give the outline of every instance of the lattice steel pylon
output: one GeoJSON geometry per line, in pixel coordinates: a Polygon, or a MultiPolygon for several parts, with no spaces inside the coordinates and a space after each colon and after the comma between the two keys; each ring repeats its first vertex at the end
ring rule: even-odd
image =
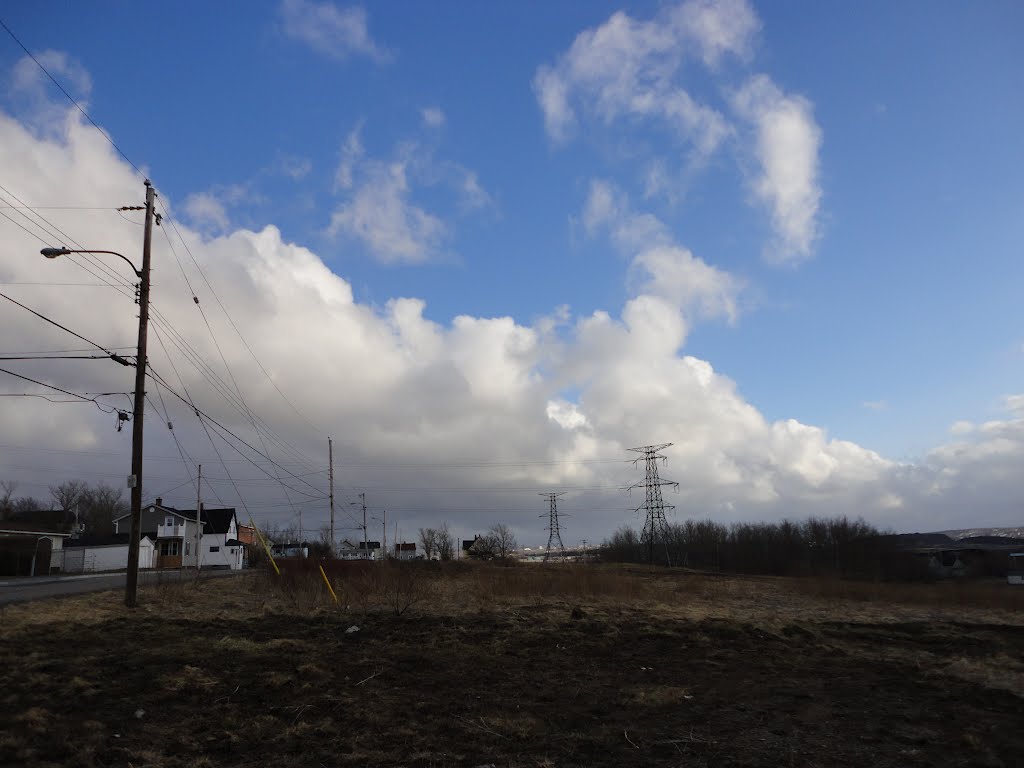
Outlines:
{"type": "MultiPolygon", "coordinates": [[[[668,544],[668,529],[665,511],[675,509],[675,505],[666,505],[662,499],[661,487],[668,485],[678,488],[678,482],[660,479],[658,471],[658,460],[665,462],[667,458],[658,452],[672,445],[671,443],[631,448],[627,450],[643,454],[642,458],[645,462],[645,480],[626,487],[627,492],[637,488],[645,488],[645,503],[633,511],[646,510],[646,519],[640,542],[647,544],[649,563],[654,564],[654,554],[655,542],[660,534],[665,546],[666,564],[671,567],[671,560],[668,544]]],[[[635,467],[641,461],[639,457],[633,461],[635,467]]]]}
{"type": "MultiPolygon", "coordinates": [[[[543,561],[545,563],[549,561],[553,548],[557,543],[558,553],[557,557],[562,561],[565,562],[565,549],[561,538],[559,517],[556,498],[566,493],[564,492],[539,493],[550,500],[549,519],[549,538],[543,561]]],[[[543,513],[540,517],[544,517],[543,513]]]]}

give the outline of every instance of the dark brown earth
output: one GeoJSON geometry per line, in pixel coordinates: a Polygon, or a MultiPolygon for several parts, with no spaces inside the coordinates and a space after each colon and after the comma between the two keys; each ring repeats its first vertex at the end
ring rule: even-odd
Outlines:
{"type": "Polygon", "coordinates": [[[236,619],[228,609],[190,620],[182,611],[111,615],[96,621],[11,622],[2,632],[0,703],[0,764],[7,766],[482,766],[1015,766],[1024,765],[1024,697],[1001,686],[999,661],[1019,670],[1024,662],[1024,628],[1016,624],[973,624],[935,620],[899,622],[817,621],[762,625],[724,618],[686,619],[656,606],[540,600],[442,615],[420,609],[398,617],[381,611],[358,616],[332,611],[273,613],[236,619]]]}

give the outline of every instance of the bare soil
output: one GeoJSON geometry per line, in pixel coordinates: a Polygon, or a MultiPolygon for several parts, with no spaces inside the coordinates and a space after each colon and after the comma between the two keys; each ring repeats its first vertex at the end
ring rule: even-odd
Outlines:
{"type": "Polygon", "coordinates": [[[324,602],[311,581],[308,596],[280,590],[264,576],[147,589],[136,612],[124,610],[116,593],[7,608],[0,618],[0,765],[7,766],[466,766],[1024,766],[1024,629],[1019,612],[916,605],[817,598],[785,582],[615,570],[596,575],[526,568],[433,572],[419,581],[417,600],[399,617],[379,583],[369,598],[345,577],[334,582],[348,609],[324,602]]]}

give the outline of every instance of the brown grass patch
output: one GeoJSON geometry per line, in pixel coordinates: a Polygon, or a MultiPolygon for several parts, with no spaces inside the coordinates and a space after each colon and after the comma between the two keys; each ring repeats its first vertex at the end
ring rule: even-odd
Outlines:
{"type": "Polygon", "coordinates": [[[0,628],[0,663],[6,671],[0,698],[0,721],[14,725],[0,735],[0,765],[182,768],[194,766],[443,766],[798,765],[1012,764],[1024,751],[1019,692],[1024,681],[1024,632],[1021,614],[997,596],[971,604],[968,591],[944,591],[947,585],[861,586],[616,566],[413,563],[404,569],[342,568],[329,574],[343,604],[334,605],[318,573],[294,572],[281,580],[262,573],[185,584],[181,594],[162,587],[144,587],[136,611],[124,609],[119,591],[10,607],[0,628]],[[395,610],[395,592],[416,599],[403,611],[395,610]]]}

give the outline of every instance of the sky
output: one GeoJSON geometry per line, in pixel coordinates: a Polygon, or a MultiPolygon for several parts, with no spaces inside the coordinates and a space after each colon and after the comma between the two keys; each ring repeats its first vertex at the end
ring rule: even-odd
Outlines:
{"type": "MultiPolygon", "coordinates": [[[[0,239],[0,291],[107,348],[133,346],[137,317],[125,264],[96,257],[46,261],[36,254],[45,244],[119,251],[139,261],[141,214],[113,209],[143,202],[142,172],[153,180],[165,219],[154,238],[150,365],[167,384],[149,389],[143,496],[195,507],[195,463],[204,466],[204,497],[274,526],[297,522],[314,531],[327,520],[327,437],[334,439],[339,536],[361,536],[359,496],[404,539],[444,520],[466,537],[502,521],[531,547],[547,541],[545,492],[562,491],[567,545],[642,523],[630,447],[664,443],[671,519],[762,520],[845,513],[899,531],[1022,524],[1017,466],[1024,457],[1024,336],[1019,299],[1024,235],[1024,100],[1021,95],[1023,8],[1017,3],[751,3],[735,0],[664,3],[341,3],[285,0],[238,5],[190,2],[134,9],[49,2],[5,6],[0,18],[106,133],[101,134],[6,33],[0,34],[0,206],[0,239]],[[191,400],[219,426],[210,429],[175,393],[191,400]]],[[[65,404],[34,398],[44,387],[0,372],[0,413],[0,476],[18,483],[17,494],[47,498],[47,486],[71,478],[125,485],[131,430],[116,431],[112,407],[131,409],[124,394],[65,404]]],[[[2,361],[5,369],[75,393],[130,392],[132,372],[107,360],[2,361]]],[[[85,344],[7,301],[0,301],[0,350],[6,357],[76,348],[85,344]]]]}

